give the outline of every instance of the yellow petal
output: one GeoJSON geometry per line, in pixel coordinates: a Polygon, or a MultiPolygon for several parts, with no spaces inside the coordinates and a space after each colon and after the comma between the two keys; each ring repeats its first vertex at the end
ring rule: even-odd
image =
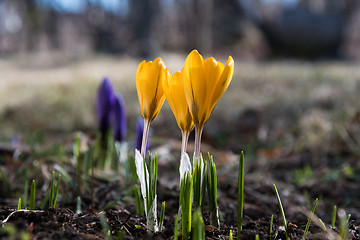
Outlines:
{"type": "Polygon", "coordinates": [[[156,58],[153,63],[152,61],[146,62],[144,61],[139,65],[136,76],[136,83],[137,89],[141,110],[142,116],[150,121],[152,121],[156,117],[160,110],[165,99],[165,98],[162,86],[162,79],[166,77],[170,77],[170,73],[163,62],[161,58],[156,58]]]}
{"type": "Polygon", "coordinates": [[[211,113],[209,110],[211,106],[211,93],[213,93],[216,86],[216,84],[219,79],[222,72],[223,66],[224,65],[219,62],[218,62],[213,57],[206,59],[204,62],[204,68],[206,76],[206,91],[207,95],[206,102],[203,107],[206,109],[205,119],[204,117],[203,122],[204,124],[208,119],[211,113]]]}
{"type": "Polygon", "coordinates": [[[222,73],[214,88],[214,90],[211,96],[211,102],[209,110],[210,115],[219,100],[228,87],[232,79],[234,71],[234,62],[231,56],[229,56],[229,57],[222,73]]]}
{"type": "Polygon", "coordinates": [[[175,117],[178,125],[182,131],[190,131],[193,127],[193,123],[192,118],[190,114],[185,95],[184,83],[183,74],[179,72],[177,72],[172,76],[170,81],[164,81],[164,84],[163,84],[165,95],[175,117]]]}
{"type": "MultiPolygon", "coordinates": [[[[140,105],[140,109],[144,108],[143,107],[143,96],[141,88],[141,74],[145,64],[146,64],[146,62],[144,59],[139,65],[137,69],[136,76],[136,85],[138,97],[140,105]]],[[[142,116],[143,114],[141,110],[142,116]]]]}
{"type": "Polygon", "coordinates": [[[185,62],[184,71],[185,93],[189,108],[195,124],[199,124],[204,115],[203,107],[205,103],[206,97],[206,81],[202,56],[194,49],[188,56],[185,62]]]}

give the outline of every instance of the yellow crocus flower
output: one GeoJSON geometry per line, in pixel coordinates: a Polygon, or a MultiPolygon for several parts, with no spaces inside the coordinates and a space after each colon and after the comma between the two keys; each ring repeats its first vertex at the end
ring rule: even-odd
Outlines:
{"type": "Polygon", "coordinates": [[[200,151],[201,133],[202,135],[203,126],[210,116],[214,108],[221,97],[228,87],[232,79],[234,70],[234,61],[230,55],[225,65],[215,59],[216,58],[211,57],[204,60],[197,50],[193,50],[186,59],[184,69],[184,75],[185,93],[190,112],[192,116],[195,126],[195,157],[199,157],[200,151]]]}
{"type": "Polygon", "coordinates": [[[137,70],[136,75],[136,85],[140,106],[142,115],[144,119],[144,128],[142,145],[141,154],[143,154],[146,148],[146,144],[149,127],[150,124],[155,118],[158,114],[165,100],[165,97],[162,84],[163,79],[169,79],[171,76],[170,72],[160,57],[159,57],[152,61],[146,62],[145,60],[140,63],[137,70]]]}
{"type": "Polygon", "coordinates": [[[190,132],[194,126],[194,123],[191,116],[186,99],[184,85],[183,72],[177,72],[169,79],[163,79],[163,87],[166,98],[169,105],[174,115],[178,125],[182,133],[182,145],[181,154],[186,152],[187,143],[190,132]]]}

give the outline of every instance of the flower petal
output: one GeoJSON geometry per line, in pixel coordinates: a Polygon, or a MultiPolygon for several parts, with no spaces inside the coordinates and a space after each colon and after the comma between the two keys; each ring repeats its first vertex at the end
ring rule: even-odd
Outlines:
{"type": "Polygon", "coordinates": [[[202,56],[194,49],[188,56],[185,62],[184,70],[185,88],[185,93],[189,108],[195,124],[199,124],[200,120],[204,117],[204,110],[203,106],[206,100],[206,81],[202,56]]]}
{"type": "Polygon", "coordinates": [[[228,87],[232,79],[234,71],[234,62],[231,56],[229,56],[228,60],[220,77],[215,86],[214,91],[211,96],[211,103],[209,111],[211,113],[219,100],[228,87]]]}
{"type": "Polygon", "coordinates": [[[182,154],[180,161],[179,174],[180,172],[180,182],[181,180],[181,179],[186,172],[192,173],[192,168],[189,156],[187,153],[183,153],[185,154],[182,154]]]}

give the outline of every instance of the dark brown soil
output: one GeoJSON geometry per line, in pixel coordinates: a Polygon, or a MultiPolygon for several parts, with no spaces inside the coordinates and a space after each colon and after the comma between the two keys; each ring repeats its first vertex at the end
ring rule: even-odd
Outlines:
{"type": "MultiPolygon", "coordinates": [[[[209,225],[209,212],[207,201],[203,213],[205,222],[206,238],[211,239],[229,239],[230,229],[235,239],[255,239],[256,234],[262,239],[286,239],[284,228],[273,186],[275,183],[280,193],[288,224],[289,235],[291,239],[302,239],[308,218],[309,210],[317,197],[319,198],[316,214],[324,223],[327,230],[323,230],[317,218],[313,219],[306,239],[339,239],[340,222],[337,218],[335,229],[330,227],[332,211],[334,205],[351,215],[348,226],[350,239],[360,239],[360,202],[358,156],[342,152],[341,159],[328,152],[321,155],[306,151],[278,154],[274,157],[274,149],[266,148],[257,151],[255,155],[246,158],[245,195],[243,229],[238,238],[237,223],[237,163],[218,159],[218,202],[221,213],[221,228],[217,229],[209,225]],[[274,219],[270,237],[270,220],[272,215],[274,219]],[[307,166],[312,169],[311,174],[306,173],[307,166]],[[323,157],[324,161],[317,161],[318,157],[323,157]],[[344,167],[354,166],[349,170],[344,167]]],[[[62,182],[59,195],[58,205],[56,209],[46,207],[32,211],[15,211],[18,197],[22,196],[23,183],[19,180],[27,167],[29,179],[37,179],[37,207],[45,196],[49,180],[49,174],[57,163],[48,155],[36,155],[30,151],[22,156],[23,161],[14,160],[11,149],[6,149],[1,152],[1,171],[6,174],[10,185],[10,191],[3,179],[0,185],[0,220],[3,226],[0,232],[1,239],[21,239],[25,232],[32,239],[173,239],[174,231],[174,217],[178,210],[178,197],[179,192],[177,166],[176,162],[169,163],[159,162],[158,202],[166,201],[164,228],[163,232],[153,233],[146,228],[146,219],[136,214],[135,201],[130,190],[132,188],[120,177],[115,174],[104,176],[100,173],[90,177],[90,185],[88,189],[78,189],[70,184],[62,182]],[[76,195],[81,195],[82,213],[76,213],[76,195]],[[107,227],[101,221],[102,214],[109,227],[111,237],[106,237],[107,227]],[[6,222],[2,222],[11,214],[6,222]]],[[[64,167],[75,181],[75,173],[70,163],[65,160],[64,167]]]]}

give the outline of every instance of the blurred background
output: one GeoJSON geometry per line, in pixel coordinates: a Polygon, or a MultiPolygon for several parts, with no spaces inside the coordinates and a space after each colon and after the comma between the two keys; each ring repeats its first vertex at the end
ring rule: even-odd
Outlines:
{"type": "MultiPolygon", "coordinates": [[[[205,152],[207,146],[238,152],[243,148],[267,158],[293,151],[332,148],[332,145],[349,141],[351,146],[358,143],[359,110],[360,70],[360,1],[352,0],[132,0],[0,0],[0,140],[7,141],[14,138],[26,141],[39,134],[52,139],[76,131],[96,131],[95,102],[96,90],[103,77],[109,76],[117,92],[123,94],[127,106],[129,141],[133,138],[136,117],[140,116],[135,86],[135,74],[137,66],[143,59],[151,60],[161,55],[172,73],[181,69],[187,54],[193,49],[198,49],[204,57],[212,56],[224,62],[230,54],[235,58],[235,76],[228,90],[213,112],[204,133],[205,152]]],[[[180,139],[180,134],[167,103],[153,125],[154,142],[161,144],[163,140],[154,137],[180,139]]]]}

